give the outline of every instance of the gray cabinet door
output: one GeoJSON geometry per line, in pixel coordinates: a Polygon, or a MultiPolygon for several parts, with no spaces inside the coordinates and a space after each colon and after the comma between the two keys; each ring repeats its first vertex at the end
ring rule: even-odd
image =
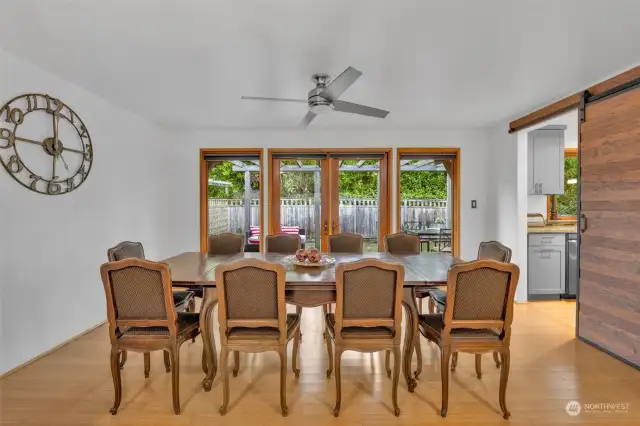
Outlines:
{"type": "Polygon", "coordinates": [[[528,251],[528,274],[529,278],[528,280],[529,294],[539,294],[558,295],[564,293],[565,269],[565,251],[564,246],[529,246],[528,251]]]}
{"type": "Polygon", "coordinates": [[[547,194],[564,194],[564,126],[548,126],[544,128],[531,131],[528,135],[528,193],[540,195],[547,194]]]}

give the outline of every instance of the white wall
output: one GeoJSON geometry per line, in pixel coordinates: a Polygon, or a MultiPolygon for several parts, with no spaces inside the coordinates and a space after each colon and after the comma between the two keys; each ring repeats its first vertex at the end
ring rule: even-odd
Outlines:
{"type": "MultiPolygon", "coordinates": [[[[170,243],[174,238],[172,223],[176,219],[170,194],[178,189],[170,177],[176,148],[170,145],[171,134],[129,112],[120,109],[75,85],[54,76],[0,49],[0,104],[20,94],[35,92],[46,93],[59,98],[74,109],[89,129],[94,147],[94,164],[87,181],[75,191],[65,195],[51,196],[34,193],[16,183],[4,169],[0,170],[0,251],[1,273],[0,373],[6,372],[79,333],[105,320],[106,304],[98,267],[106,261],[106,249],[121,240],[143,241],[148,258],[162,258],[173,253],[170,243]]],[[[48,121],[41,126],[51,126],[48,121]]],[[[198,154],[193,152],[193,162],[198,154]]]]}
{"type": "MultiPolygon", "coordinates": [[[[348,130],[336,131],[309,129],[305,131],[207,131],[195,132],[181,138],[182,149],[190,154],[182,157],[184,164],[176,169],[183,171],[175,179],[182,182],[184,190],[180,192],[179,204],[183,207],[183,220],[179,221],[181,242],[184,246],[196,251],[199,247],[198,196],[198,155],[195,148],[235,147],[257,147],[264,148],[264,170],[266,170],[267,155],[266,148],[307,148],[320,147],[325,148],[368,147],[461,147],[461,256],[466,259],[475,259],[479,242],[493,237],[494,231],[492,218],[494,213],[491,194],[494,186],[488,181],[492,161],[488,147],[488,132],[483,129],[430,130],[362,131],[348,130]],[[472,210],[470,206],[472,198],[477,200],[478,208],[472,210]]],[[[395,172],[392,196],[395,203],[395,172]]],[[[265,171],[263,185],[267,188],[266,175],[265,171]]],[[[393,224],[395,224],[395,208],[393,212],[393,224]]],[[[264,203],[268,202],[266,189],[264,203]]],[[[268,221],[267,212],[264,221],[268,221]]]]}
{"type": "MultiPolygon", "coordinates": [[[[577,110],[572,110],[572,111],[544,122],[535,125],[518,132],[518,137],[521,138],[527,139],[527,133],[533,130],[550,125],[566,125],[567,127],[565,134],[565,148],[577,148],[578,144],[578,137],[579,127],[577,110]]],[[[547,220],[547,195],[528,195],[528,213],[541,213],[547,220]]]]}

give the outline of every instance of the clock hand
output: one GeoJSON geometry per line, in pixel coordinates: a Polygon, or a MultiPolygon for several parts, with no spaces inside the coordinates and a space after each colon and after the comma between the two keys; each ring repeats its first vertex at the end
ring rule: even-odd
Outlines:
{"type": "Polygon", "coordinates": [[[67,164],[62,155],[62,153],[59,154],[59,155],[61,159],[62,160],[66,170],[69,170],[69,168],[67,164]]]}
{"type": "Polygon", "coordinates": [[[21,141],[30,143],[40,145],[44,145],[44,143],[42,142],[40,142],[29,139],[16,136],[14,136],[14,139],[18,141],[21,141]]]}
{"type": "Polygon", "coordinates": [[[53,182],[56,177],[56,163],[57,155],[54,154],[52,157],[53,157],[53,162],[52,175],[51,182],[53,182]]]}

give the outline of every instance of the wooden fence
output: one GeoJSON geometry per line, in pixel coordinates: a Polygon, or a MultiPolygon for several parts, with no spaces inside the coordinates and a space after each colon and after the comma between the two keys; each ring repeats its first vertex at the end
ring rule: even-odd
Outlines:
{"type": "MultiPolygon", "coordinates": [[[[371,198],[341,198],[339,207],[340,227],[341,231],[359,234],[366,238],[378,238],[378,200],[371,198]]],[[[244,216],[245,212],[243,199],[209,199],[209,233],[214,234],[224,232],[242,233],[245,227],[244,216]]],[[[447,200],[431,200],[403,199],[401,205],[401,213],[402,223],[425,226],[440,222],[447,224],[447,200]]],[[[320,226],[315,222],[316,208],[313,198],[281,199],[281,224],[285,226],[297,226],[304,229],[308,240],[314,238],[320,226]]],[[[251,213],[250,225],[259,225],[260,209],[259,199],[251,199],[250,209],[251,213]]]]}

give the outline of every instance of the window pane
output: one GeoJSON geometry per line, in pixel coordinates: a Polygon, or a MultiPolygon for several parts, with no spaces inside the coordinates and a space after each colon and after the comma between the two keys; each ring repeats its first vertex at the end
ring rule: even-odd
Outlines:
{"type": "Polygon", "coordinates": [[[241,234],[246,236],[245,244],[259,246],[259,230],[252,238],[251,226],[260,227],[260,202],[259,198],[260,180],[259,161],[229,160],[208,161],[209,174],[208,179],[208,234],[212,235],[227,232],[241,234]]]}
{"type": "Polygon", "coordinates": [[[557,213],[559,217],[566,216],[577,216],[577,189],[578,167],[577,157],[573,156],[566,156],[564,162],[564,195],[557,195],[557,213]]]}

